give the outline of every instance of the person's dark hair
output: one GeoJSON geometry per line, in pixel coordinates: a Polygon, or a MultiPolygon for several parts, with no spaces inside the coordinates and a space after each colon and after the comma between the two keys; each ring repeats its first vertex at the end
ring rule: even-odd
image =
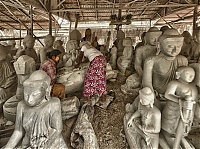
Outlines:
{"type": "Polygon", "coordinates": [[[61,54],[61,51],[57,49],[56,49],[54,50],[53,50],[49,52],[46,53],[46,56],[51,59],[53,56],[57,56],[61,54]]]}

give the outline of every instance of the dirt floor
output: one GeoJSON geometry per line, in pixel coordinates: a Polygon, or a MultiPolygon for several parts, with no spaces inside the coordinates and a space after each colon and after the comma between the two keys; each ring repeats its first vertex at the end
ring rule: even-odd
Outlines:
{"type": "MultiPolygon", "coordinates": [[[[124,84],[126,77],[121,74],[118,75],[118,80],[115,82],[108,82],[108,90],[113,90],[115,93],[116,97],[110,104],[106,110],[95,106],[95,112],[92,125],[93,123],[94,130],[96,134],[100,149],[129,149],[128,144],[126,141],[123,129],[123,118],[125,114],[125,105],[128,103],[132,103],[134,99],[137,95],[137,89],[133,95],[124,95],[120,90],[121,83],[122,84],[124,84]]],[[[69,140],[70,133],[75,122],[77,117],[73,117],[73,118],[63,122],[64,129],[63,130],[63,135],[69,147],[70,145],[69,140]]],[[[196,149],[200,149],[200,128],[197,128],[192,130],[187,138],[192,142],[196,149]]],[[[0,115],[0,123],[1,127],[0,128],[0,132],[2,132],[6,129],[13,128],[13,126],[9,127],[6,127],[2,115],[0,115]]],[[[3,138],[2,139],[3,134],[0,134],[0,147],[1,147],[6,143],[7,139],[3,138]]],[[[81,92],[78,92],[72,95],[76,95],[80,100],[81,96],[81,92]]],[[[5,136],[9,139],[9,134],[5,136]]]]}

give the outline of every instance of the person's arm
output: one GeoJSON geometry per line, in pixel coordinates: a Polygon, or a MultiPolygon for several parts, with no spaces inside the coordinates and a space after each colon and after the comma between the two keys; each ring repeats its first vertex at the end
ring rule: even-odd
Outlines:
{"type": "Polygon", "coordinates": [[[148,87],[152,89],[152,91],[154,91],[153,86],[153,77],[152,79],[153,75],[153,71],[154,61],[153,57],[151,57],[145,60],[143,72],[142,77],[142,86],[144,87],[148,87]]]}
{"type": "Polygon", "coordinates": [[[23,105],[20,103],[22,102],[20,102],[17,107],[17,112],[16,116],[15,129],[13,133],[5,147],[5,149],[10,148],[8,149],[13,148],[15,148],[18,143],[19,143],[23,136],[24,131],[22,125],[23,125],[22,122],[23,109],[23,105]]]}
{"type": "Polygon", "coordinates": [[[80,51],[79,55],[76,60],[75,62],[76,62],[75,68],[78,68],[82,60],[84,53],[83,51],[80,51]]]}
{"type": "Polygon", "coordinates": [[[177,103],[179,102],[179,98],[181,98],[179,96],[175,95],[175,93],[177,89],[177,83],[179,83],[175,81],[171,81],[168,85],[166,90],[165,93],[165,98],[167,98],[167,99],[177,103]]]}
{"type": "Polygon", "coordinates": [[[135,56],[135,61],[134,66],[136,71],[141,78],[142,76],[143,71],[142,68],[142,52],[141,54],[142,48],[140,47],[136,49],[135,56]]]}
{"type": "Polygon", "coordinates": [[[129,128],[131,126],[132,126],[133,119],[134,119],[140,116],[140,113],[138,109],[129,119],[127,124],[129,128]]]}

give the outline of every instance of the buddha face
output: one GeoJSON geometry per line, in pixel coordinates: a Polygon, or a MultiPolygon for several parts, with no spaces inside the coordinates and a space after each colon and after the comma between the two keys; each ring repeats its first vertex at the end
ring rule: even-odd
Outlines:
{"type": "Polygon", "coordinates": [[[41,84],[38,88],[38,84],[34,86],[31,85],[31,87],[29,86],[25,86],[24,89],[24,100],[27,105],[31,107],[38,106],[45,97],[46,93],[46,89],[41,86],[41,84]]]}
{"type": "Polygon", "coordinates": [[[154,46],[155,46],[159,36],[158,37],[155,33],[155,36],[152,32],[152,34],[148,33],[146,35],[146,42],[151,45],[154,46]]]}
{"type": "Polygon", "coordinates": [[[27,40],[25,43],[27,48],[33,48],[35,43],[35,41],[33,40],[27,40]]]}
{"type": "Polygon", "coordinates": [[[173,57],[177,56],[180,52],[183,44],[183,39],[169,38],[164,39],[161,43],[161,48],[163,53],[168,56],[173,57]]]}
{"type": "Polygon", "coordinates": [[[150,105],[151,101],[151,100],[143,96],[141,97],[140,95],[140,103],[145,106],[150,105]]]}
{"type": "Polygon", "coordinates": [[[189,83],[192,82],[195,76],[195,74],[194,70],[190,69],[188,69],[186,68],[180,75],[180,79],[184,81],[185,82],[189,83]]]}

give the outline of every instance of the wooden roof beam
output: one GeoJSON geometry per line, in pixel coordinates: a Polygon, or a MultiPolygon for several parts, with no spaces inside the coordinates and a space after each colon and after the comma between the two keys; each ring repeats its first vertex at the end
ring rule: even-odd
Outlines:
{"type": "MultiPolygon", "coordinates": [[[[98,20],[98,11],[96,9],[95,17],[96,15],[96,20],[98,20]]],[[[97,0],[94,1],[95,5],[95,10],[97,7],[97,0]]]]}
{"type": "MultiPolygon", "coordinates": [[[[129,9],[137,9],[138,7],[141,8],[155,8],[170,7],[194,7],[198,5],[196,4],[177,4],[175,5],[170,4],[166,5],[157,5],[141,6],[135,6],[135,5],[131,7],[125,7],[119,8],[121,7],[115,7],[115,9],[120,9],[124,10],[129,9]]],[[[72,8],[59,10],[55,9],[52,9],[51,12],[58,12],[67,11],[72,12],[76,11],[74,12],[81,11],[89,11],[94,10],[92,11],[101,10],[111,10],[114,8],[110,7],[111,8],[106,7],[104,8],[95,8],[97,9],[93,8],[78,8],[80,9],[72,8]]]]}
{"type": "MultiPolygon", "coordinates": [[[[78,0],[77,1],[79,9],[81,9],[80,1],[78,0]]],[[[83,19],[84,19],[82,11],[80,11],[82,18],[83,19]]]]}

